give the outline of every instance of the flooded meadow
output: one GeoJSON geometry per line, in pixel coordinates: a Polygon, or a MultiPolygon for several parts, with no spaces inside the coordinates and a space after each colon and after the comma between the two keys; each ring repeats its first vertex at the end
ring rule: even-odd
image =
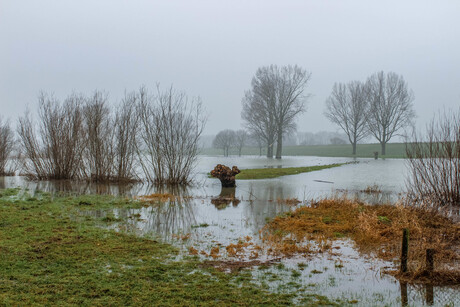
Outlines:
{"type": "Polygon", "coordinates": [[[342,238],[332,241],[327,249],[322,248],[321,242],[309,242],[311,253],[299,254],[287,257],[272,252],[262,237],[262,230],[267,222],[278,216],[288,213],[301,206],[309,206],[312,201],[333,196],[344,196],[374,205],[394,203],[401,198],[405,190],[406,162],[401,159],[367,159],[304,157],[286,157],[281,160],[268,159],[261,157],[225,157],[199,156],[194,185],[183,189],[159,189],[145,184],[117,185],[46,181],[32,182],[20,177],[0,177],[0,189],[19,187],[27,189],[31,195],[36,191],[70,194],[108,194],[136,198],[143,197],[147,205],[137,209],[125,209],[83,210],[80,214],[113,221],[108,225],[101,222],[101,227],[108,227],[116,231],[156,238],[179,247],[182,252],[178,257],[198,256],[205,264],[228,272],[248,268],[254,281],[270,291],[285,293],[315,293],[353,305],[364,306],[422,305],[449,306],[459,305],[460,287],[439,287],[401,284],[396,278],[384,272],[397,269],[396,262],[382,260],[371,253],[360,253],[352,239],[342,238]],[[276,168],[324,165],[335,163],[348,163],[339,167],[270,179],[248,180],[237,180],[237,188],[222,188],[218,179],[210,178],[208,174],[217,164],[236,165],[241,169],[254,168],[276,168]]]}

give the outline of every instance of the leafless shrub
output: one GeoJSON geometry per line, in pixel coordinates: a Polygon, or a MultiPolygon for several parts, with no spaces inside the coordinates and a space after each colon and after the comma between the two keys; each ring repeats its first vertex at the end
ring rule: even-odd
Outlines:
{"type": "Polygon", "coordinates": [[[84,119],[84,126],[86,141],[85,147],[86,159],[85,158],[86,165],[85,169],[89,173],[85,176],[96,182],[101,181],[108,181],[112,178],[113,172],[113,165],[114,161],[113,146],[114,124],[111,115],[110,109],[107,104],[107,94],[97,91],[95,91],[92,97],[88,98],[83,109],[84,119]]]}
{"type": "Polygon", "coordinates": [[[114,151],[114,164],[115,168],[114,173],[116,181],[130,181],[137,180],[138,176],[135,171],[135,166],[137,154],[136,147],[139,120],[136,111],[136,95],[127,94],[115,112],[114,137],[114,142],[115,146],[114,151]]]}
{"type": "Polygon", "coordinates": [[[198,150],[198,140],[203,130],[205,123],[205,118],[202,113],[201,102],[194,100],[190,101],[184,93],[180,93],[171,88],[163,93],[157,85],[157,92],[155,96],[150,96],[145,88],[141,88],[138,94],[138,110],[141,126],[140,136],[141,142],[137,145],[141,164],[147,180],[152,183],[173,185],[190,183],[190,176],[196,161],[198,150]]]}
{"type": "Polygon", "coordinates": [[[0,117],[0,176],[9,175],[15,171],[7,166],[11,158],[12,153],[14,149],[14,133],[10,126],[10,122],[6,121],[4,123],[0,117]]]}
{"type": "Polygon", "coordinates": [[[414,205],[430,207],[434,209],[439,209],[448,206],[460,206],[460,109],[456,112],[450,112],[437,115],[427,127],[427,132],[424,138],[414,132],[412,142],[407,144],[406,150],[410,172],[407,185],[408,191],[408,200],[410,204],[414,205]]]}
{"type": "Polygon", "coordinates": [[[85,100],[83,96],[75,94],[69,95],[62,104],[52,96],[42,93],[39,97],[39,138],[36,134],[34,123],[27,111],[25,115],[19,119],[18,133],[21,141],[24,153],[24,170],[30,177],[38,179],[80,179],[83,175],[83,164],[82,153],[84,149],[83,126],[83,117],[82,106],[85,100]]]}

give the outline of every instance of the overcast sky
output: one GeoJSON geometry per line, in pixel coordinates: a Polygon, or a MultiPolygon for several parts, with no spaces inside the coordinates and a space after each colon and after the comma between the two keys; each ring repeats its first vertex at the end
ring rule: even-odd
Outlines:
{"type": "Polygon", "coordinates": [[[414,92],[418,126],[422,126],[442,107],[459,107],[460,100],[460,1],[406,1],[335,0],[271,1],[266,0],[198,1],[119,1],[115,0],[81,1],[36,1],[0,0],[0,114],[14,121],[25,111],[27,104],[33,112],[37,110],[37,95],[40,90],[54,92],[57,97],[63,98],[72,91],[89,93],[96,89],[108,91],[112,103],[118,103],[126,90],[133,90],[144,84],[151,88],[159,81],[164,87],[172,85],[192,96],[200,96],[210,116],[205,133],[212,134],[226,128],[237,129],[241,127],[241,99],[258,67],[273,64],[282,65],[297,64],[311,72],[312,76],[306,91],[312,94],[307,112],[298,119],[298,131],[318,132],[322,130],[337,131],[323,115],[325,101],[334,83],[361,80],[379,70],[395,72],[402,75],[414,92]]]}

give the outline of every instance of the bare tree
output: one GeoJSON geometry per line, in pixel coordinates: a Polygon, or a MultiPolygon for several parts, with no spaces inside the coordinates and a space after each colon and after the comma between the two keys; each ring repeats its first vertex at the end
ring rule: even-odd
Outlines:
{"type": "Polygon", "coordinates": [[[311,75],[301,68],[297,66],[285,66],[280,68],[274,64],[270,66],[262,67],[257,70],[251,84],[252,88],[246,92],[243,101],[242,119],[244,120],[246,128],[253,134],[257,134],[264,139],[267,145],[267,157],[273,157],[273,146],[276,140],[277,145],[276,158],[281,158],[282,150],[283,135],[294,131],[296,127],[295,122],[297,115],[305,111],[305,103],[307,97],[303,94],[305,87],[309,80],[311,75]]]}
{"type": "Polygon", "coordinates": [[[11,174],[11,170],[7,170],[7,165],[11,157],[11,155],[14,149],[14,133],[10,126],[9,121],[3,122],[0,117],[0,176],[11,174]]]}
{"type": "MultiPolygon", "coordinates": [[[[265,102],[260,95],[256,94],[252,91],[247,91],[243,99],[242,118],[245,123],[245,127],[250,131],[252,135],[257,135],[258,139],[263,141],[267,149],[267,158],[273,158],[273,147],[275,142],[276,128],[276,124],[274,118],[274,105],[275,101],[274,99],[268,100],[267,96],[265,102]]],[[[253,80],[253,88],[257,87],[254,78],[253,80]]]]}
{"type": "Polygon", "coordinates": [[[216,136],[213,141],[213,147],[222,149],[224,153],[224,156],[229,156],[229,149],[235,144],[236,136],[235,132],[233,130],[225,129],[227,130],[220,131],[216,136]]]}
{"type": "Polygon", "coordinates": [[[138,114],[140,118],[140,138],[143,142],[138,145],[140,161],[148,181],[160,185],[164,184],[173,185],[188,184],[191,180],[190,176],[197,159],[199,138],[203,130],[206,120],[203,114],[200,100],[189,100],[185,94],[175,91],[172,87],[163,93],[157,85],[157,96],[149,96],[146,89],[142,88],[139,93],[138,114]]]}
{"type": "Polygon", "coordinates": [[[392,72],[386,74],[382,71],[371,75],[367,80],[366,85],[366,89],[369,101],[368,126],[370,133],[381,143],[381,154],[385,156],[385,151],[386,143],[403,128],[411,125],[415,115],[413,108],[413,96],[402,76],[396,74],[392,72]]]}
{"type": "Polygon", "coordinates": [[[83,159],[84,143],[83,115],[82,106],[85,100],[83,96],[75,94],[69,95],[62,104],[52,96],[42,93],[39,95],[39,130],[40,138],[37,137],[34,124],[27,111],[25,116],[20,118],[18,132],[23,146],[24,154],[24,170],[32,177],[38,179],[81,179],[84,175],[83,159]]]}
{"type": "Polygon", "coordinates": [[[238,151],[239,156],[241,156],[242,148],[246,145],[249,138],[249,134],[244,130],[237,130],[235,133],[235,144],[238,151]]]}
{"type": "Polygon", "coordinates": [[[263,138],[257,134],[254,133],[249,135],[251,143],[257,145],[257,146],[259,149],[259,156],[262,156],[262,150],[264,146],[263,138]]]}
{"type": "Polygon", "coordinates": [[[347,84],[338,83],[334,84],[331,95],[326,101],[326,107],[325,116],[332,122],[340,127],[346,134],[350,143],[352,144],[353,151],[352,152],[354,156],[356,153],[356,147],[357,143],[368,135],[367,123],[368,103],[365,86],[360,81],[353,81],[347,84]]]}
{"type": "Polygon", "coordinates": [[[277,96],[275,114],[275,119],[277,127],[277,145],[276,158],[280,160],[282,153],[282,146],[283,136],[296,130],[295,119],[300,113],[305,112],[305,105],[307,96],[303,94],[305,87],[310,79],[312,73],[309,73],[304,69],[296,65],[292,66],[288,65],[279,69],[277,66],[271,68],[278,77],[277,88],[277,96]]]}
{"type": "Polygon", "coordinates": [[[436,209],[447,206],[460,206],[460,108],[456,112],[450,111],[434,118],[427,127],[426,137],[421,137],[414,132],[411,142],[406,144],[406,151],[408,158],[408,163],[410,172],[408,179],[407,186],[410,204],[429,207],[436,209]]]}

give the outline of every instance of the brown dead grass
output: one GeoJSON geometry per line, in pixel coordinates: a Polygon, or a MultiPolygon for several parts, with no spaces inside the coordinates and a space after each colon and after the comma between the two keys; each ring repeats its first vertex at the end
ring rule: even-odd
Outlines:
{"type": "Polygon", "coordinates": [[[145,195],[137,197],[136,198],[143,202],[152,203],[160,202],[171,201],[179,200],[179,197],[169,193],[152,193],[154,194],[145,195]]]}
{"type": "Polygon", "coordinates": [[[278,204],[283,204],[295,206],[301,203],[301,201],[296,198],[290,198],[282,199],[278,198],[277,201],[278,204]]]}
{"type": "Polygon", "coordinates": [[[278,263],[282,258],[276,258],[278,259],[273,259],[265,261],[257,260],[244,261],[226,260],[208,260],[203,262],[200,266],[205,268],[209,267],[213,267],[220,271],[233,273],[245,268],[251,268],[255,266],[269,266],[275,263],[278,263]]]}
{"type": "Polygon", "coordinates": [[[324,251],[331,248],[330,241],[343,237],[352,238],[361,252],[372,253],[385,260],[398,260],[401,252],[402,228],[408,228],[410,233],[409,260],[410,277],[415,278],[424,276],[426,249],[431,248],[435,250],[435,274],[439,275],[443,272],[443,278],[436,278],[448,283],[460,282],[460,252],[459,248],[460,238],[460,225],[439,214],[417,208],[405,207],[401,205],[382,205],[374,206],[343,198],[341,199],[324,199],[314,203],[309,207],[302,207],[283,216],[276,217],[262,229],[262,239],[271,245],[271,251],[275,254],[289,255],[324,251]],[[314,251],[308,242],[316,242],[314,251]]]}

